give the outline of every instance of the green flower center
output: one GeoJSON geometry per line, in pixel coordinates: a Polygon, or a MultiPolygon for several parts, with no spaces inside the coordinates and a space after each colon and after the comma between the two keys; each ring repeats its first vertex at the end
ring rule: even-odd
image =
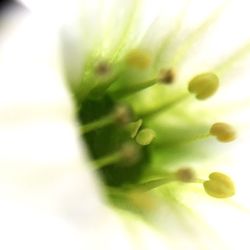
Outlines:
{"type": "MultiPolygon", "coordinates": [[[[183,182],[201,183],[205,182],[196,177],[192,170],[188,168],[173,170],[164,169],[164,163],[160,172],[157,174],[157,178],[154,178],[154,171],[151,171],[152,165],[152,159],[158,146],[167,150],[170,146],[174,148],[179,145],[188,144],[194,141],[204,139],[210,136],[214,136],[219,140],[225,142],[233,140],[234,138],[233,130],[230,125],[223,123],[215,123],[210,130],[209,126],[206,133],[184,138],[173,137],[172,142],[163,137],[159,140],[157,132],[151,126],[151,122],[156,116],[165,111],[169,111],[186,100],[194,98],[193,93],[198,100],[207,99],[215,93],[219,86],[219,81],[217,76],[212,73],[206,73],[196,76],[187,83],[186,92],[180,94],[173,98],[151,108],[144,107],[140,112],[134,110],[134,104],[145,98],[145,90],[160,85],[164,88],[172,88],[175,83],[175,75],[171,69],[161,69],[158,73],[154,73],[155,76],[148,79],[147,71],[154,66],[153,61],[149,55],[140,50],[132,50],[119,61],[115,64],[104,62],[98,63],[91,68],[90,66],[86,75],[86,86],[91,86],[85,98],[79,100],[78,109],[78,117],[80,124],[83,139],[87,145],[95,167],[106,186],[110,189],[125,193],[134,190],[139,190],[143,193],[167,184],[173,182],[183,182]],[[143,81],[138,82],[139,76],[145,74],[143,81]],[[152,176],[151,180],[144,181],[145,176],[149,177],[152,176]],[[227,139],[222,140],[222,137],[227,139]],[[162,145],[158,142],[161,141],[162,145]]],[[[228,197],[230,193],[217,195],[207,190],[214,183],[210,182],[206,187],[206,192],[215,197],[228,197]]],[[[173,133],[178,133],[178,131],[173,131],[173,133]]]]}
{"type": "Polygon", "coordinates": [[[189,36],[173,57],[164,61],[163,56],[169,44],[173,42],[178,30],[171,32],[152,51],[125,45],[131,29],[135,12],[128,20],[117,44],[112,44],[110,48],[102,51],[102,41],[99,48],[93,49],[86,58],[81,82],[72,88],[77,107],[77,115],[82,138],[87,146],[93,162],[94,167],[101,177],[108,194],[119,203],[132,203],[137,206],[143,204],[150,199],[148,195],[153,190],[172,183],[181,183],[185,185],[196,182],[208,194],[216,198],[228,198],[236,192],[233,183],[229,177],[220,173],[211,174],[208,181],[199,178],[193,169],[189,167],[188,159],[195,158],[195,151],[202,151],[202,147],[195,145],[196,142],[209,138],[213,138],[220,142],[229,142],[235,140],[236,134],[231,125],[221,122],[213,124],[202,123],[201,117],[194,117],[195,123],[185,123],[190,117],[188,106],[193,100],[197,102],[206,100],[216,94],[220,84],[220,80],[217,73],[222,76],[238,58],[242,56],[250,45],[245,46],[237,51],[226,60],[220,63],[209,72],[202,72],[180,85],[178,81],[178,66],[187,53],[191,44],[203,34],[218,15],[217,10],[189,36]],[[185,165],[170,167],[171,163],[176,163],[182,158],[186,160],[185,165]],[[165,119],[157,119],[163,115],[170,116],[165,119]]]}

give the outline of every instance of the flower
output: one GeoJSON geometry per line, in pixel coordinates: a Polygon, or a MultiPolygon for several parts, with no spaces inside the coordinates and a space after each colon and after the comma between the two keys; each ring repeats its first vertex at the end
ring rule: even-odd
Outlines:
{"type": "MultiPolygon", "coordinates": [[[[6,71],[4,79],[11,83],[9,96],[13,99],[12,90],[17,88],[18,77],[28,86],[21,85],[20,93],[25,94],[22,100],[17,99],[19,108],[18,128],[23,114],[31,114],[30,106],[35,107],[35,115],[39,107],[37,99],[50,104],[48,109],[41,107],[41,113],[37,121],[29,123],[31,128],[12,134],[15,141],[21,135],[19,142],[28,141],[29,148],[17,146],[17,155],[21,155],[21,163],[12,159],[6,165],[15,166],[15,175],[21,187],[22,200],[31,197],[32,203],[37,202],[57,213],[69,216],[73,222],[80,225],[81,230],[92,237],[101,238],[90,233],[93,227],[98,224],[98,220],[91,220],[90,224],[86,223],[86,217],[93,216],[92,210],[101,215],[106,210],[101,201],[96,186],[87,169],[94,165],[98,170],[103,181],[101,186],[113,204],[144,216],[160,226],[167,232],[167,238],[172,238],[174,247],[184,249],[180,242],[175,242],[180,233],[176,225],[189,227],[189,220],[193,220],[191,234],[200,235],[195,230],[200,230],[200,221],[189,210],[207,202],[218,207],[218,211],[228,211],[221,201],[214,201],[207,196],[205,192],[214,197],[227,198],[235,193],[234,183],[228,176],[206,167],[212,164],[216,166],[216,155],[221,152],[217,147],[218,143],[212,136],[216,137],[221,142],[229,142],[235,138],[235,130],[230,124],[217,120],[217,111],[205,112],[206,99],[216,94],[226,70],[246,49],[242,49],[221,63],[216,60],[218,66],[212,70],[206,65],[185,71],[180,65],[193,42],[215,18],[215,13],[194,32],[187,32],[186,39],[181,36],[174,40],[180,27],[179,22],[161,45],[162,37],[153,39],[146,35],[141,40],[142,32],[134,36],[132,21],[137,18],[133,0],[126,8],[130,8],[129,17],[120,31],[113,28],[116,23],[106,26],[105,22],[89,26],[84,22],[81,28],[89,38],[81,40],[81,30],[63,29],[64,58],[67,81],[77,108],[77,112],[82,138],[90,153],[92,160],[92,166],[80,157],[86,153],[80,153],[75,122],[72,126],[73,117],[71,104],[67,96],[67,92],[59,86],[51,89],[52,82],[62,82],[62,74],[51,58],[46,58],[43,50],[39,58],[45,60],[45,67],[34,68],[24,60],[30,60],[23,51],[18,50],[21,69],[13,75],[6,71]],[[25,183],[39,196],[38,202],[27,190],[25,183]],[[85,161],[87,177],[82,176],[82,171],[76,166],[81,166],[85,161]],[[44,174],[46,179],[41,179],[41,187],[37,182],[44,174]],[[82,186],[82,182],[90,181],[90,185],[82,186]],[[164,215],[169,226],[162,223],[164,215]],[[22,109],[24,99],[29,104],[22,109]],[[52,113],[52,124],[48,114],[48,110],[52,113]],[[84,46],[77,46],[76,41],[84,43],[84,46]],[[98,35],[92,30],[98,26],[98,35]],[[42,146],[33,151],[34,145],[42,146]],[[44,131],[40,139],[38,131],[44,131]],[[56,177],[47,178],[54,172],[56,177]],[[72,161],[77,168],[72,170],[72,161]],[[82,201],[89,205],[83,207],[82,201]],[[172,45],[170,51],[166,45],[172,45]],[[53,149],[60,150],[60,155],[53,149]],[[208,145],[212,145],[211,153],[208,145]],[[175,218],[171,224],[171,216],[175,218]]],[[[200,249],[199,240],[202,244],[202,248],[221,249],[218,245],[199,238],[196,242],[189,242],[189,249],[200,249]]],[[[45,36],[50,29],[43,31],[38,28],[37,39],[46,42],[45,36]]],[[[52,25],[48,46],[53,42],[55,28],[52,25]]],[[[6,55],[7,70],[12,62],[6,55]]],[[[5,144],[4,150],[14,155],[13,148],[9,151],[5,144]]],[[[56,27],[64,17],[56,21],[56,27]]],[[[202,231],[207,233],[207,228],[202,227],[202,231]]],[[[122,15],[118,10],[117,19],[122,15]]],[[[213,215],[211,222],[218,218],[213,215]]],[[[39,48],[32,47],[35,53],[39,48]]],[[[87,247],[93,250],[94,244],[87,247]]],[[[88,21],[92,21],[94,17],[90,16],[88,21]]],[[[165,32],[159,32],[165,38],[165,32]]],[[[89,239],[84,237],[84,244],[89,239]]],[[[85,19],[89,17],[81,13],[85,19]]],[[[109,12],[109,7],[103,16],[109,12]]],[[[205,208],[211,207],[207,203],[205,208]]]]}

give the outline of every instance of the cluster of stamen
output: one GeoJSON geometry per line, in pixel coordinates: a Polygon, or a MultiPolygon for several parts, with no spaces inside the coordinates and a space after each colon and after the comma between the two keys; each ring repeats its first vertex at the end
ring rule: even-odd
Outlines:
{"type": "MultiPolygon", "coordinates": [[[[152,189],[159,188],[173,182],[192,183],[202,184],[206,193],[217,198],[227,198],[231,196],[235,193],[235,189],[232,180],[224,174],[216,172],[209,175],[209,180],[201,180],[197,178],[196,173],[189,167],[181,168],[175,171],[164,171],[161,177],[144,182],[140,180],[143,170],[141,166],[148,156],[148,151],[157,139],[157,134],[154,129],[146,126],[146,119],[153,119],[153,116],[173,108],[189,98],[193,98],[193,94],[197,100],[204,100],[214,95],[219,87],[219,80],[216,74],[209,72],[200,74],[196,76],[188,82],[186,93],[172,100],[164,102],[160,105],[149,110],[145,110],[141,113],[135,113],[129,102],[123,99],[127,97],[135,95],[147,88],[153,87],[154,85],[164,83],[167,89],[171,87],[175,81],[176,72],[169,68],[160,70],[154,78],[143,81],[139,83],[133,81],[133,77],[127,79],[128,82],[116,86],[116,83],[127,69],[135,68],[140,71],[147,70],[153,62],[150,55],[140,50],[133,50],[125,56],[121,64],[122,65],[118,75],[106,85],[104,80],[105,92],[96,99],[87,99],[86,106],[90,104],[103,106],[107,105],[111,108],[93,120],[90,110],[90,121],[85,121],[84,112],[82,115],[81,128],[82,134],[93,153],[94,159],[93,163],[103,176],[105,182],[106,175],[109,178],[106,185],[115,187],[120,185],[131,194],[133,190],[138,196],[138,192],[142,195],[146,192],[150,192],[152,189]],[[111,143],[117,144],[106,153],[96,154],[95,150],[101,143],[104,153],[111,143]],[[136,174],[133,173],[133,183],[129,179],[130,174],[126,178],[127,171],[135,171],[136,174]],[[101,137],[103,133],[111,133],[108,137],[107,141],[102,141],[101,137]],[[117,137],[122,137],[120,141],[115,139],[117,131],[121,131],[117,137]],[[120,174],[121,181],[112,181],[120,174]],[[139,175],[135,178],[134,179],[134,175],[139,175]]],[[[185,139],[187,143],[197,140],[203,140],[210,136],[215,137],[221,142],[228,142],[233,141],[236,137],[235,131],[231,125],[222,122],[211,125],[206,134],[199,134],[194,138],[185,139]]],[[[104,78],[113,70],[109,64],[103,62],[98,64],[94,69],[94,74],[104,78]]],[[[102,89],[98,85],[93,87],[91,93],[95,93],[96,89],[102,89]]]]}

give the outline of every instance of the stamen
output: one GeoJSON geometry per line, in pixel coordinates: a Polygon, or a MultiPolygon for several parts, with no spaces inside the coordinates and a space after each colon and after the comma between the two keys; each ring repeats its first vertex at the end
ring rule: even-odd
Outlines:
{"type": "Polygon", "coordinates": [[[131,138],[133,139],[137,135],[138,131],[140,128],[142,124],[142,119],[137,120],[139,121],[132,122],[127,125],[127,129],[129,133],[131,138]]]}
{"type": "Polygon", "coordinates": [[[119,73],[120,73],[118,69],[111,66],[115,66],[107,62],[102,61],[104,62],[99,62],[96,66],[94,70],[96,76],[94,76],[96,79],[94,87],[91,90],[89,94],[89,97],[92,99],[98,99],[102,97],[106,92],[109,87],[119,79],[119,73]]]}
{"type": "MultiPolygon", "coordinates": [[[[190,93],[194,93],[195,94],[197,99],[203,100],[206,99],[214,94],[217,90],[219,86],[219,80],[217,76],[215,74],[211,73],[206,73],[199,75],[192,79],[189,83],[188,89],[190,93]]],[[[175,106],[189,97],[189,95],[185,94],[184,94],[169,102],[165,103],[164,103],[159,106],[145,112],[138,114],[140,117],[145,118],[151,117],[158,114],[167,109],[173,108],[175,106]]]]}
{"type": "Polygon", "coordinates": [[[219,80],[217,76],[215,74],[211,73],[203,73],[205,74],[201,74],[193,78],[189,83],[188,89],[190,93],[194,93],[195,94],[197,99],[202,100],[206,99],[212,96],[217,90],[219,86],[219,80]]]}
{"type": "Polygon", "coordinates": [[[147,129],[142,129],[138,134],[136,137],[136,142],[140,145],[144,146],[148,145],[153,141],[156,136],[156,134],[152,129],[146,128],[147,129]]]}
{"type": "Polygon", "coordinates": [[[122,98],[133,94],[141,91],[152,86],[153,86],[158,83],[170,84],[173,83],[175,76],[173,70],[169,69],[167,70],[161,70],[159,76],[153,79],[138,83],[131,84],[127,84],[122,87],[119,88],[114,90],[111,90],[110,93],[114,98],[122,98]]]}
{"type": "Polygon", "coordinates": [[[177,172],[168,173],[165,177],[153,180],[143,183],[138,186],[139,189],[145,192],[150,191],[163,185],[164,185],[177,181],[192,183],[202,184],[207,194],[213,197],[218,198],[228,198],[234,195],[235,193],[235,187],[233,182],[230,177],[222,173],[216,172],[211,173],[209,176],[209,180],[206,181],[196,178],[194,173],[192,169],[188,168],[184,168],[176,171],[177,172]]]}
{"type": "Polygon", "coordinates": [[[174,147],[178,146],[182,146],[187,145],[191,143],[197,142],[203,140],[204,140],[211,136],[209,133],[205,133],[203,134],[202,134],[188,138],[181,138],[175,141],[173,140],[169,140],[163,141],[159,143],[156,143],[156,148],[163,148],[165,149],[174,147]]]}
{"type": "Polygon", "coordinates": [[[84,134],[88,133],[95,130],[102,128],[109,125],[113,123],[117,123],[123,125],[131,121],[132,116],[132,112],[130,108],[127,106],[123,105],[119,105],[115,107],[114,111],[110,114],[101,118],[98,120],[81,126],[81,132],[84,134]]]}
{"type": "Polygon", "coordinates": [[[236,139],[236,133],[233,127],[230,125],[226,123],[220,123],[220,122],[212,125],[212,126],[207,134],[202,134],[198,136],[182,141],[183,144],[186,143],[192,142],[205,139],[211,136],[215,136],[216,137],[218,141],[226,143],[226,142],[230,142],[236,139]]]}
{"type": "Polygon", "coordinates": [[[111,124],[114,122],[114,118],[113,114],[109,114],[111,115],[108,115],[96,121],[83,125],[82,125],[80,129],[83,134],[85,134],[98,129],[102,128],[111,124]]]}
{"type": "Polygon", "coordinates": [[[218,141],[223,142],[225,143],[230,142],[236,139],[236,133],[234,129],[231,125],[224,123],[217,123],[213,124],[208,132],[209,133],[206,133],[194,136],[190,138],[184,138],[177,141],[167,141],[166,143],[162,142],[156,145],[158,147],[165,148],[169,147],[185,145],[191,143],[199,141],[204,140],[212,136],[214,136],[216,137],[218,141]]]}
{"type": "Polygon", "coordinates": [[[216,172],[209,174],[209,180],[204,182],[203,185],[206,192],[209,195],[216,198],[228,198],[234,195],[235,193],[235,187],[233,182],[230,177],[222,173],[216,172]]]}
{"type": "Polygon", "coordinates": [[[102,97],[104,94],[105,96],[106,90],[119,78],[115,75],[109,79],[103,80],[105,81],[98,82],[98,84],[90,91],[89,95],[91,99],[98,99],[102,97]]]}
{"type": "Polygon", "coordinates": [[[147,69],[150,65],[151,63],[151,59],[150,55],[147,52],[138,49],[131,51],[126,57],[126,63],[130,66],[138,69],[143,70],[147,69]]]}
{"type": "Polygon", "coordinates": [[[168,173],[166,177],[153,180],[143,183],[139,184],[138,188],[144,191],[144,192],[153,190],[154,189],[166,184],[170,183],[177,180],[176,179],[176,178],[174,173],[168,173]]]}
{"type": "Polygon", "coordinates": [[[130,166],[136,164],[140,159],[141,155],[139,147],[132,143],[127,143],[123,145],[120,150],[104,157],[94,161],[94,164],[98,170],[99,169],[113,164],[119,163],[122,163],[123,166],[130,166]]]}
{"type": "Polygon", "coordinates": [[[184,101],[190,96],[187,94],[183,94],[181,95],[175,99],[169,102],[164,103],[152,109],[142,112],[138,113],[138,116],[145,119],[147,118],[151,118],[152,116],[157,115],[162,112],[172,108],[184,101]]]}
{"type": "Polygon", "coordinates": [[[139,188],[144,191],[149,191],[153,189],[157,188],[163,185],[164,185],[177,181],[181,182],[194,183],[198,183],[202,182],[198,179],[196,178],[193,170],[189,168],[182,168],[184,169],[180,169],[175,172],[167,172],[165,177],[153,180],[143,183],[139,185],[139,188]]]}
{"type": "Polygon", "coordinates": [[[96,168],[99,169],[116,163],[120,161],[121,161],[122,157],[121,152],[119,151],[117,152],[116,152],[110,155],[105,156],[97,160],[96,160],[93,162],[96,168]]]}
{"type": "Polygon", "coordinates": [[[230,125],[226,123],[222,123],[221,122],[213,124],[209,132],[210,134],[210,135],[214,136],[221,142],[230,142],[236,139],[236,133],[234,128],[230,125]]]}
{"type": "Polygon", "coordinates": [[[151,79],[153,80],[144,81],[146,82],[137,83],[126,85],[118,89],[111,91],[111,93],[112,97],[117,98],[122,98],[133,94],[150,87],[154,85],[159,82],[159,79],[151,79]]]}

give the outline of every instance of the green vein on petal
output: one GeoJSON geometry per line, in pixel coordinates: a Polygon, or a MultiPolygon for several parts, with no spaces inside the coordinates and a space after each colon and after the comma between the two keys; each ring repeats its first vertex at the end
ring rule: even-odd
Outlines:
{"type": "Polygon", "coordinates": [[[130,11],[128,11],[129,15],[128,16],[125,24],[124,29],[118,41],[117,46],[112,56],[111,61],[112,62],[116,61],[124,48],[125,45],[129,36],[129,34],[132,29],[136,19],[137,15],[138,14],[141,0],[134,0],[130,11]]]}
{"type": "Polygon", "coordinates": [[[201,39],[212,25],[214,25],[220,16],[220,15],[224,9],[226,4],[226,2],[209,15],[209,16],[192,32],[186,37],[185,42],[181,45],[177,49],[175,56],[171,61],[171,67],[176,68],[183,60],[189,52],[190,48],[192,47],[194,43],[201,39]]]}
{"type": "Polygon", "coordinates": [[[223,60],[214,67],[214,73],[215,71],[218,75],[222,76],[228,73],[237,62],[241,60],[245,57],[249,56],[250,50],[250,41],[248,41],[248,42],[238,49],[232,53],[225,59],[223,60]]]}
{"type": "Polygon", "coordinates": [[[162,54],[166,51],[170,44],[174,42],[173,41],[176,37],[177,35],[180,31],[183,26],[184,22],[184,20],[188,7],[189,3],[190,5],[191,0],[187,0],[182,10],[178,15],[173,26],[173,27],[169,33],[167,34],[166,35],[161,42],[159,47],[156,52],[155,58],[154,59],[157,67],[158,65],[161,61],[162,54]]]}

